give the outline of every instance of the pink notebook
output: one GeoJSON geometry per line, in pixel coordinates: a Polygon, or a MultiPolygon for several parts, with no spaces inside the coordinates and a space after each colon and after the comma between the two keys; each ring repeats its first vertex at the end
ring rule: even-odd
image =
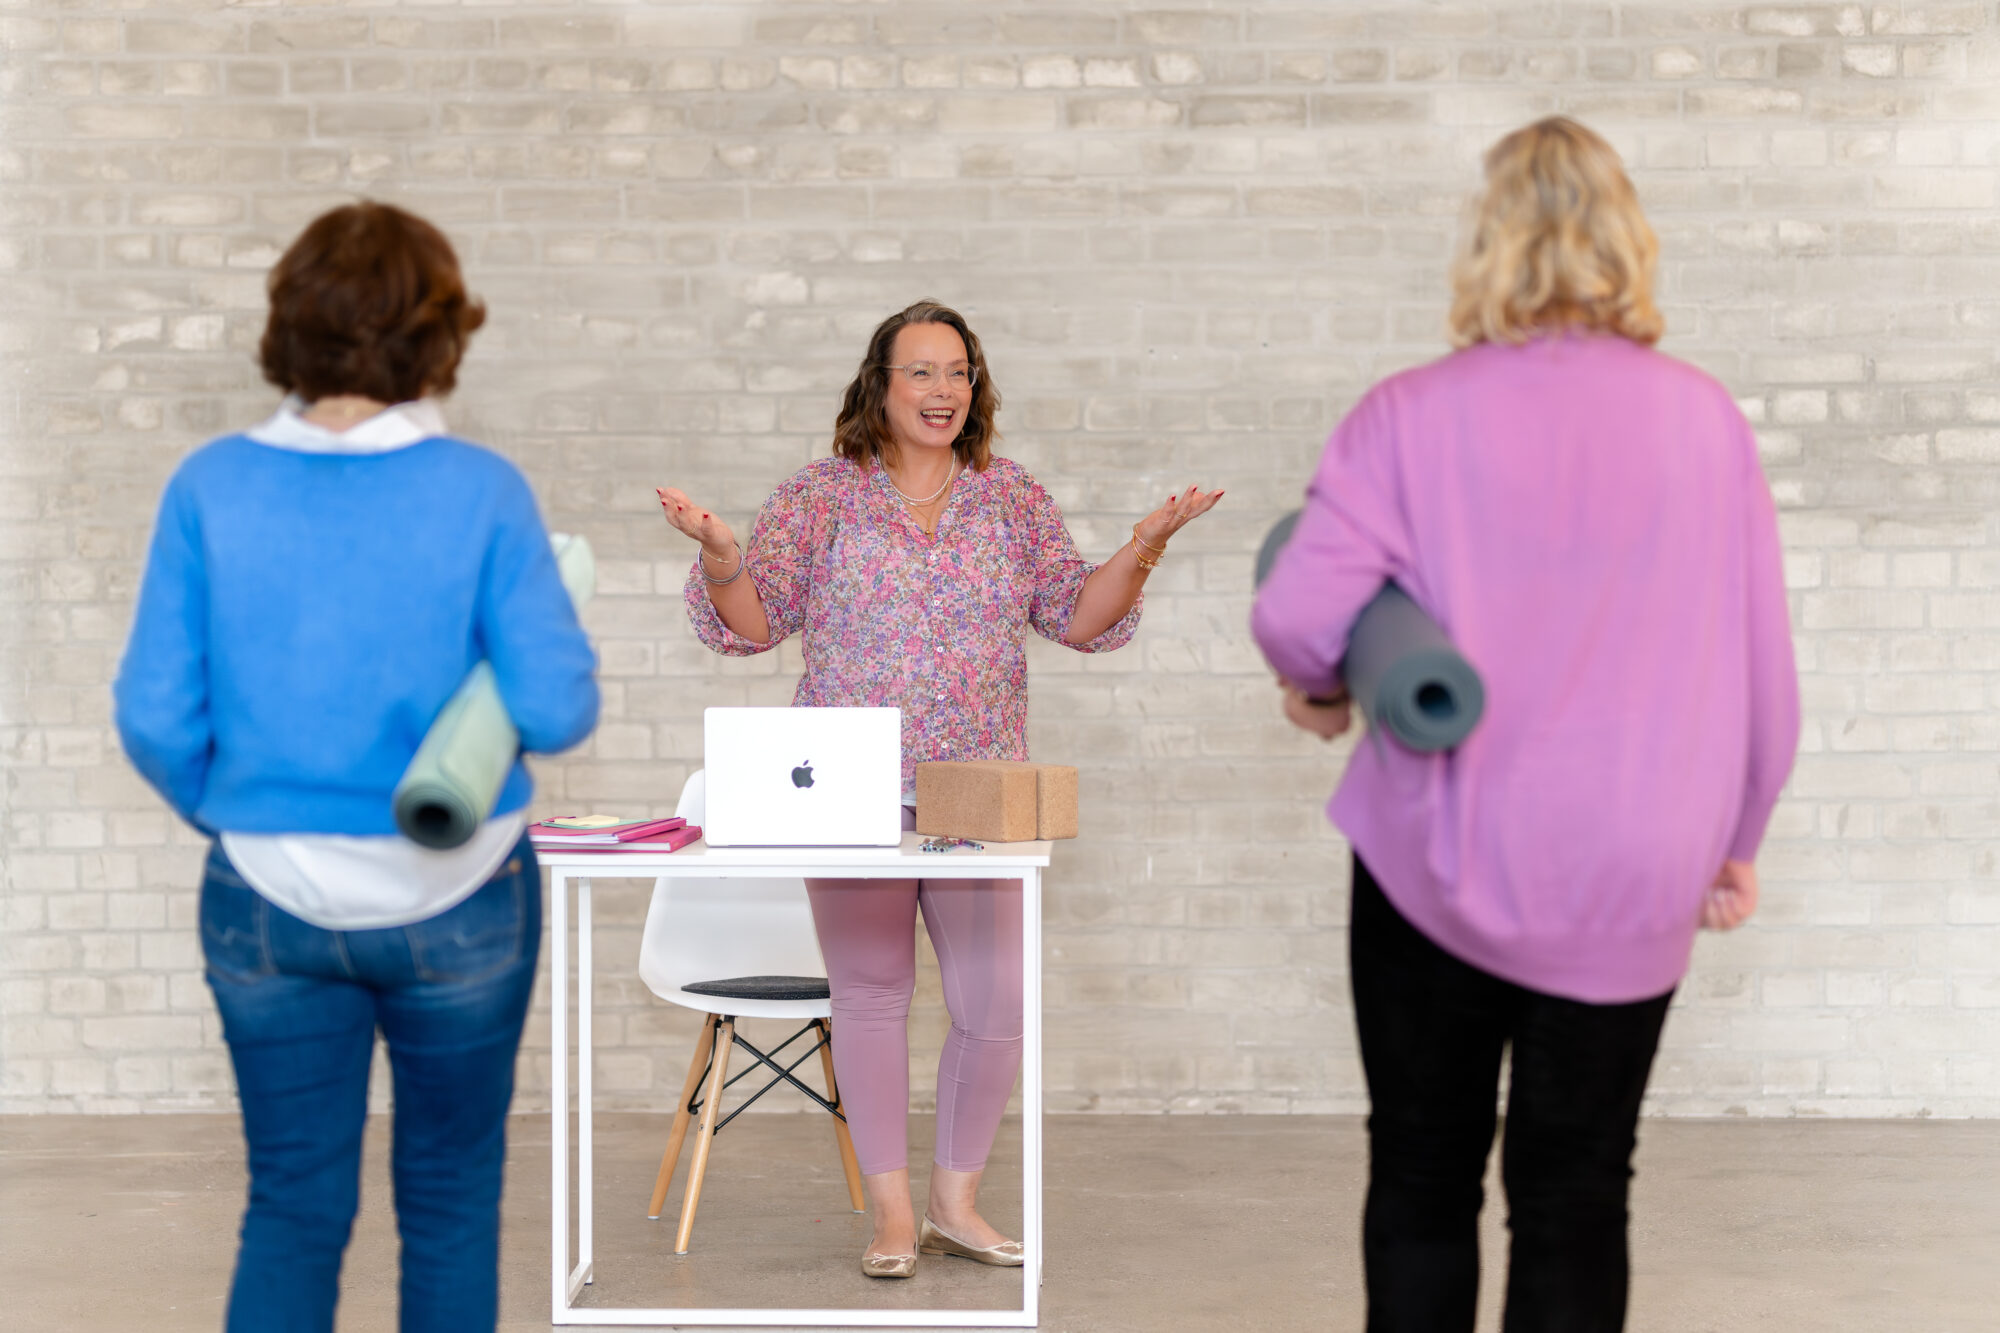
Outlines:
{"type": "Polygon", "coordinates": [[[699,826],[686,825],[681,826],[652,837],[626,839],[621,841],[591,842],[562,837],[544,839],[538,828],[531,839],[537,844],[566,852],[586,852],[607,854],[676,851],[700,839],[703,833],[699,826]]]}

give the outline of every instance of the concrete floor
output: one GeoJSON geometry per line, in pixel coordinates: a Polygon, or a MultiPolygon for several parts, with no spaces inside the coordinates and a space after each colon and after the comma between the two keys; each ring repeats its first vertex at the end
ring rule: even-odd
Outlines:
{"type": "MultiPolygon", "coordinates": [[[[1649,1121],[1643,1125],[1634,1203],[1633,1333],[1987,1333],[2000,1327],[2000,1123],[1649,1121]]],[[[1048,1255],[1042,1328],[1068,1333],[1122,1330],[1359,1330],[1362,1317],[1357,1231],[1365,1158],[1358,1119],[1063,1117],[1047,1121],[1048,1255]]],[[[6,1119],[0,1125],[0,1327],[9,1330],[178,1332],[219,1328],[243,1189],[240,1143],[232,1116],[6,1119]]],[[[826,1120],[816,1115],[746,1115],[718,1139],[690,1257],[672,1257],[672,1221],[646,1222],[643,1211],[666,1122],[663,1116],[599,1116],[599,1278],[587,1299],[604,1304],[992,1307],[1020,1301],[1019,1274],[929,1258],[910,1283],[869,1282],[854,1266],[868,1233],[865,1218],[849,1214],[826,1120]]],[[[548,1326],[548,1120],[526,1116],[513,1122],[506,1214],[502,1328],[514,1333],[548,1326]]],[[[340,1329],[361,1333],[394,1328],[395,1246],[384,1156],[386,1123],[371,1125],[363,1214],[348,1259],[340,1329]]],[[[1007,1126],[984,1195],[996,1224],[1018,1223],[1018,1132],[1007,1126]]],[[[1505,1240],[1498,1206],[1489,1206],[1482,1330],[1496,1329],[1505,1240]]],[[[928,1144],[929,1124],[913,1120],[912,1144],[928,1144]]]]}

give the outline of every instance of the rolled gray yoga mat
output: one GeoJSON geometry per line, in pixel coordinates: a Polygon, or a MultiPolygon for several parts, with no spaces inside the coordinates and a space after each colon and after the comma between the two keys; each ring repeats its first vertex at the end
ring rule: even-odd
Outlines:
{"type": "MultiPolygon", "coordinates": [[[[1373,727],[1388,734],[1410,750],[1426,753],[1454,748],[1468,736],[1484,711],[1484,689],[1480,677],[1439,628],[1400,588],[1390,581],[1359,613],[1340,669],[1347,691],[1373,727]]],[[[1277,521],[1264,540],[1256,559],[1256,582],[1261,586],[1290,537],[1300,515],[1295,510],[1277,521]]]]}
{"type": "MultiPolygon", "coordinates": [[[[463,845],[492,813],[500,791],[520,752],[520,736],[500,697],[491,665],[483,660],[471,670],[437,716],[395,790],[392,803],[398,828],[407,836],[425,847],[448,849],[463,845]]],[[[561,579],[579,611],[594,592],[594,556],[586,538],[551,533],[561,579]]]]}

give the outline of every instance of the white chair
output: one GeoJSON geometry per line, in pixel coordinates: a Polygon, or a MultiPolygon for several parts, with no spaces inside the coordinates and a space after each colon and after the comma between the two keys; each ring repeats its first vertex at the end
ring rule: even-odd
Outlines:
{"type": "MultiPolygon", "coordinates": [[[[792,1085],[834,1116],[837,1143],[854,1212],[865,1211],[861,1176],[838,1094],[831,1055],[829,988],[803,879],[694,878],[664,877],[657,879],[645,924],[639,964],[640,979],[662,1000],[705,1014],[651,1197],[648,1218],[658,1219],[691,1121],[700,1116],[686,1188],[674,1253],[686,1255],[712,1141],[721,1128],[781,1081],[792,1085]],[[730,1056],[740,1046],[774,1076],[727,1116],[719,1116],[722,1091],[758,1068],[754,1065],[728,1080],[730,1056]],[[737,1018],[799,1020],[805,1025],[769,1053],[760,1051],[735,1030],[737,1018]],[[818,1051],[827,1091],[823,1098],[792,1072],[818,1051]],[[809,1032],[817,1041],[787,1066],[775,1058],[809,1032]]],[[[675,813],[698,826],[705,815],[705,773],[698,769],[686,782],[675,813]]]]}

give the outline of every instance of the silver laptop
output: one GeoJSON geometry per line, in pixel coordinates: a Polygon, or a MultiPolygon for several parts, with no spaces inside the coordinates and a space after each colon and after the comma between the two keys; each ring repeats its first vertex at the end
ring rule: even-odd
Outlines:
{"type": "Polygon", "coordinates": [[[711,707],[705,711],[706,812],[702,835],[709,846],[895,846],[901,839],[901,732],[899,708],[711,707]]]}

